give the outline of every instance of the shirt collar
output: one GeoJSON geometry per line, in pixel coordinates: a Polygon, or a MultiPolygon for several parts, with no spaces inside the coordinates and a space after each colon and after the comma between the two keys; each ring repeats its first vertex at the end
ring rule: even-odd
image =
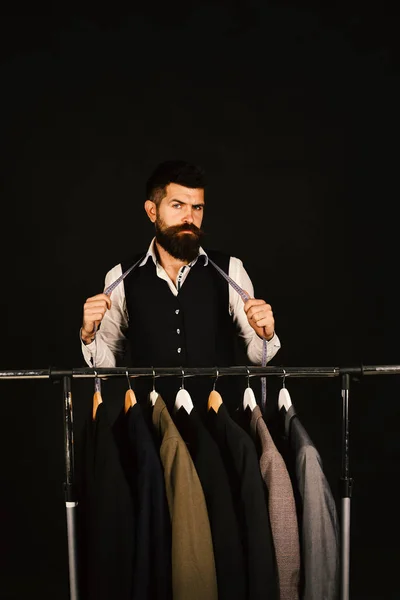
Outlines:
{"type": "MultiPolygon", "coordinates": [[[[154,265],[158,266],[157,265],[157,259],[155,249],[155,236],[151,242],[145,256],[139,265],[140,267],[145,265],[150,257],[152,258],[154,265]]],[[[200,256],[204,256],[204,266],[208,266],[208,256],[202,247],[200,247],[198,256],[191,262],[187,265],[190,267],[194,266],[200,256]]]]}

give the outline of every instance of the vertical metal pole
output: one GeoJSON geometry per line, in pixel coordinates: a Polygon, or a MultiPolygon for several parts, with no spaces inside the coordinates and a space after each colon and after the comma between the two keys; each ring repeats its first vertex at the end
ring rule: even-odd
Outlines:
{"type": "Polygon", "coordinates": [[[349,600],[349,584],[350,562],[350,509],[352,486],[352,481],[349,475],[349,392],[350,378],[349,374],[343,374],[342,379],[342,462],[341,493],[341,573],[340,600],[349,600]]]}
{"type": "Polygon", "coordinates": [[[76,499],[76,494],[74,482],[74,451],[73,428],[73,416],[71,386],[71,376],[63,376],[63,383],[64,405],[64,436],[65,466],[66,478],[64,486],[68,543],[69,578],[70,596],[70,600],[79,600],[78,585],[77,552],[77,517],[76,513],[78,503],[76,499]]]}

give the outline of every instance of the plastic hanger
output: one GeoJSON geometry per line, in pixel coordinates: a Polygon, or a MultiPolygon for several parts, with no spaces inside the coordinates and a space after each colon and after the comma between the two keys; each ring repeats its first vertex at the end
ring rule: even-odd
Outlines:
{"type": "Polygon", "coordinates": [[[174,410],[177,411],[182,407],[183,407],[189,415],[193,408],[194,407],[193,402],[189,393],[184,387],[184,372],[182,368],[182,382],[181,387],[177,393],[174,406],[174,410]]]}
{"type": "MultiPolygon", "coordinates": [[[[101,393],[95,386],[95,390],[93,398],[92,419],[95,420],[98,406],[103,402],[102,398],[101,393]]],[[[95,378],[97,378],[97,373],[98,372],[94,371],[95,375],[95,378]]]]}
{"type": "Polygon", "coordinates": [[[136,397],[134,391],[132,390],[129,378],[128,371],[126,371],[126,374],[128,382],[129,389],[126,391],[125,398],[124,409],[125,413],[127,413],[129,409],[137,403],[136,397]]]}
{"type": "Polygon", "coordinates": [[[247,368],[247,386],[244,392],[243,401],[243,408],[245,411],[248,407],[252,412],[257,405],[257,404],[254,392],[252,388],[250,386],[249,379],[250,375],[248,367],[247,368]]]}
{"type": "Polygon", "coordinates": [[[218,413],[218,411],[223,402],[222,399],[221,395],[215,390],[215,386],[219,375],[218,369],[217,368],[216,378],[213,385],[213,389],[210,393],[209,395],[207,408],[208,410],[213,409],[215,413],[218,413]]]}
{"type": "Polygon", "coordinates": [[[279,393],[278,399],[278,403],[279,411],[283,406],[287,412],[292,404],[289,392],[285,386],[285,382],[286,374],[285,370],[283,369],[284,374],[283,379],[282,387],[279,393]]]}
{"type": "Polygon", "coordinates": [[[156,377],[154,367],[153,369],[153,388],[149,395],[149,396],[150,401],[153,407],[155,404],[159,394],[158,393],[155,389],[155,379],[156,377]]]}

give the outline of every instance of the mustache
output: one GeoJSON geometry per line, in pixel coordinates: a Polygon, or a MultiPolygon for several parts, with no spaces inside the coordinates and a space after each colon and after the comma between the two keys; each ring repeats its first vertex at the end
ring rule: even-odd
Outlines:
{"type": "Polygon", "coordinates": [[[189,231],[196,235],[198,237],[202,236],[205,232],[203,230],[192,223],[187,223],[185,224],[168,227],[166,231],[168,234],[172,236],[177,234],[183,231],[189,231]]]}

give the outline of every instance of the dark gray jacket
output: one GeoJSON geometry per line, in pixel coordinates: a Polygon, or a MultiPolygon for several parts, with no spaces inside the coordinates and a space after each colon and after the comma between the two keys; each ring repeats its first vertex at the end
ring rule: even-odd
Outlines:
{"type": "Polygon", "coordinates": [[[294,460],[294,480],[298,492],[297,497],[299,504],[299,519],[303,576],[303,590],[301,596],[302,600],[337,600],[339,596],[340,580],[340,532],[336,506],[329,484],[325,476],[321,458],[312,441],[300,421],[292,404],[285,416],[285,427],[291,452],[294,460]]]}

